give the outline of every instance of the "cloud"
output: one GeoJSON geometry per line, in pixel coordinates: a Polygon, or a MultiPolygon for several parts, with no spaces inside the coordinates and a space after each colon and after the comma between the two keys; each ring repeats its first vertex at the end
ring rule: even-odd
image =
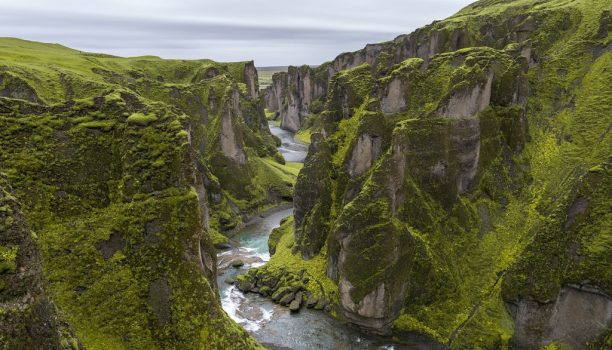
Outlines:
{"type": "Polygon", "coordinates": [[[447,16],[468,3],[463,0],[437,0],[426,2],[389,0],[382,6],[379,2],[359,0],[334,2],[314,0],[304,7],[304,2],[272,0],[262,2],[227,0],[139,1],[91,1],[57,0],[52,2],[33,0],[0,5],[0,34],[27,39],[59,43],[82,50],[102,52],[126,56],[151,54],[169,58],[210,58],[223,61],[255,59],[257,65],[318,64],[331,59],[341,52],[359,49],[367,43],[390,40],[400,34],[409,32],[422,25],[447,16]]]}

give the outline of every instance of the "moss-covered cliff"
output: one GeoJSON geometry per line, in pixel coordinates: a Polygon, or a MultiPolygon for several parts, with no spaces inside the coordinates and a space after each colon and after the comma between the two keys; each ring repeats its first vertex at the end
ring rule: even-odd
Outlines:
{"type": "Polygon", "coordinates": [[[84,347],[88,349],[194,349],[259,348],[247,333],[229,319],[220,306],[216,284],[216,258],[212,242],[218,231],[237,224],[242,214],[291,195],[290,186],[274,165],[278,156],[273,138],[269,133],[257,95],[256,74],[252,62],[225,64],[208,61],[173,61],[150,57],[128,59],[80,52],[60,46],[0,38],[0,170],[5,174],[1,183],[12,186],[11,196],[20,203],[23,214],[14,219],[5,215],[18,209],[2,206],[2,265],[2,317],[13,319],[14,300],[21,299],[19,285],[5,284],[19,278],[35,286],[30,289],[31,300],[22,305],[35,311],[29,316],[45,324],[46,329],[31,322],[30,328],[1,329],[0,348],[28,348],[48,332],[48,348],[84,347]],[[29,277],[15,270],[25,263],[32,272],[29,277]],[[21,230],[21,242],[14,239],[16,230],[21,230]],[[38,266],[35,243],[41,252],[38,266]]]}
{"type": "MultiPolygon", "coordinates": [[[[386,43],[371,45],[357,52],[344,54],[317,69],[326,70],[328,79],[324,110],[308,118],[314,142],[296,186],[294,239],[278,243],[271,267],[286,261],[296,267],[295,257],[326,261],[325,267],[304,262],[303,267],[315,277],[322,268],[337,287],[336,310],[338,316],[361,326],[401,337],[418,333],[454,348],[494,348],[499,347],[536,348],[552,343],[578,347],[611,346],[610,325],[612,321],[611,276],[610,158],[612,141],[609,135],[612,93],[612,54],[610,50],[610,5],[604,1],[483,1],[470,5],[453,16],[386,43]],[[286,250],[294,252],[288,260],[286,250]]],[[[291,102],[290,88],[277,100],[291,102]]]]}
{"type": "Polygon", "coordinates": [[[19,204],[14,196],[4,174],[0,174],[0,233],[0,295],[0,348],[5,349],[78,349],[83,348],[66,323],[58,317],[54,306],[47,296],[43,287],[43,280],[40,256],[35,241],[36,236],[30,231],[25,223],[19,204]]]}

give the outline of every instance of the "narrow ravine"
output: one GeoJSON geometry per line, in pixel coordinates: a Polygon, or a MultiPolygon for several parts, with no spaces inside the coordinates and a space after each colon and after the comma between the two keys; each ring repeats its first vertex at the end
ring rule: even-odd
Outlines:
{"type": "MultiPolygon", "coordinates": [[[[288,308],[276,304],[258,294],[250,293],[244,294],[227,281],[251,268],[263,265],[270,257],[267,244],[268,236],[274,228],[279,226],[282,219],[292,214],[293,208],[287,204],[259,215],[233,236],[233,240],[238,244],[234,248],[218,252],[218,275],[217,279],[223,308],[229,316],[241,325],[260,342],[271,349],[292,349],[296,350],[321,349],[406,349],[410,347],[399,346],[374,336],[365,335],[350,327],[332,318],[324,312],[304,308],[298,313],[291,313],[288,308]],[[239,258],[245,265],[235,268],[231,263],[239,258]]],[[[282,143],[279,150],[287,161],[303,162],[307,152],[307,145],[296,141],[292,133],[270,124],[271,133],[280,138],[282,143]]]]}

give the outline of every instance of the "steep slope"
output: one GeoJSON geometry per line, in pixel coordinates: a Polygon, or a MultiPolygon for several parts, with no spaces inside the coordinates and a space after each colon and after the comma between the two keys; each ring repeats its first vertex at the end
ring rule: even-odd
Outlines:
{"type": "MultiPolygon", "coordinates": [[[[224,225],[241,220],[239,214],[277,200],[279,196],[268,196],[276,190],[285,195],[286,180],[268,169],[273,157],[278,158],[274,140],[266,128],[261,107],[255,97],[257,93],[256,76],[252,63],[222,64],[210,61],[170,61],[149,57],[127,59],[80,52],[55,45],[28,42],[15,39],[0,39],[0,149],[0,167],[23,209],[22,225],[30,226],[40,251],[44,283],[37,281],[34,297],[44,303],[43,284],[62,319],[67,322],[82,345],[88,349],[191,349],[260,348],[247,333],[230,320],[221,308],[216,287],[216,265],[212,234],[224,225]],[[230,170],[248,189],[237,186],[232,177],[222,177],[230,170]],[[269,182],[256,182],[259,175],[269,182]],[[248,203],[241,195],[255,200],[248,203]]],[[[19,334],[3,330],[1,348],[27,347],[25,339],[38,337],[36,328],[19,334]]],[[[10,261],[16,243],[4,242],[12,232],[2,230],[3,260],[7,249],[10,261]]],[[[56,327],[52,308],[40,317],[50,319],[49,327],[56,327]]],[[[17,258],[25,253],[18,247],[17,258]]],[[[29,268],[36,272],[35,260],[29,268]]]]}
{"type": "Polygon", "coordinates": [[[5,349],[78,349],[82,347],[64,321],[58,318],[54,306],[46,295],[43,286],[43,279],[39,253],[31,233],[26,226],[18,203],[12,195],[12,189],[8,184],[4,175],[0,173],[0,230],[3,234],[0,239],[0,348],[5,349]]]}
{"type": "Polygon", "coordinates": [[[257,73],[252,62],[222,64],[207,60],[163,60],[153,57],[119,58],[101,54],[84,53],[57,45],[37,43],[8,38],[0,40],[1,55],[0,70],[0,96],[22,99],[36,103],[51,104],[103,96],[119,88],[135,93],[148,100],[162,102],[172,106],[189,117],[189,136],[205,177],[211,207],[211,226],[216,231],[227,231],[242,223],[244,217],[252,214],[260,208],[282,200],[290,199],[292,195],[290,174],[277,174],[275,166],[261,160],[267,158],[275,162],[284,162],[276,148],[276,142],[269,132],[261,104],[258,99],[257,73]]]}
{"type": "Polygon", "coordinates": [[[519,348],[535,348],[555,342],[579,348],[609,342],[612,317],[610,203],[610,103],[611,98],[610,5],[603,1],[485,1],[472,4],[453,16],[386,43],[371,45],[357,52],[340,55],[334,61],[315,68],[304,67],[275,75],[273,85],[263,93],[268,109],[277,112],[285,129],[312,128],[313,141],[295,191],[294,236],[282,235],[270,265],[250,274],[265,281],[261,274],[288,275],[273,267],[285,263],[293,273],[304,269],[312,277],[327,274],[319,280],[336,306],[338,316],[365,328],[402,337],[421,333],[453,348],[502,347],[511,344],[519,348]],[[325,103],[322,112],[313,114],[312,105],[314,100],[325,103]]]}

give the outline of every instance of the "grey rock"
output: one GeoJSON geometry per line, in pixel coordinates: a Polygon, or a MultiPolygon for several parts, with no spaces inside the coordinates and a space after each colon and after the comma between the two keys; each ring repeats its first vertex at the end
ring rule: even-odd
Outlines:
{"type": "Polygon", "coordinates": [[[291,311],[292,312],[296,312],[300,310],[302,304],[301,299],[296,298],[290,303],[289,308],[291,311]]]}
{"type": "Polygon", "coordinates": [[[292,302],[295,298],[295,293],[291,292],[284,296],[279,300],[279,304],[286,306],[292,302]]]}
{"type": "Polygon", "coordinates": [[[348,173],[353,178],[357,177],[365,172],[374,162],[381,152],[382,145],[381,144],[381,138],[367,134],[361,134],[358,139],[356,144],[352,151],[351,161],[348,164],[348,173]]]}
{"type": "Polygon", "coordinates": [[[254,283],[249,279],[240,279],[240,278],[235,281],[236,288],[237,287],[240,291],[245,292],[251,291],[254,286],[254,283]]]}
{"type": "Polygon", "coordinates": [[[237,123],[237,119],[242,118],[242,112],[240,108],[240,100],[238,91],[234,89],[225,104],[222,112],[221,123],[221,130],[220,137],[221,149],[224,155],[231,159],[235,162],[240,165],[246,164],[247,159],[241,139],[235,128],[235,123],[237,123]]]}
{"type": "Polygon", "coordinates": [[[272,299],[276,302],[278,302],[288,294],[292,293],[290,288],[285,287],[280,289],[276,292],[273,294],[272,299]]]}
{"type": "Polygon", "coordinates": [[[231,266],[235,268],[238,268],[244,266],[244,261],[240,259],[235,259],[231,262],[231,266]]]}
{"type": "Polygon", "coordinates": [[[407,106],[405,95],[405,88],[404,84],[401,79],[396,77],[396,78],[392,80],[390,84],[386,87],[385,92],[381,100],[381,108],[384,114],[389,114],[396,113],[401,111],[407,106]]]}
{"type": "Polygon", "coordinates": [[[308,308],[312,308],[316,306],[319,302],[319,299],[313,295],[312,294],[307,298],[306,303],[306,307],[308,308]]]}
{"type": "Polygon", "coordinates": [[[567,285],[561,289],[556,299],[548,303],[541,303],[528,299],[522,299],[515,303],[509,305],[509,309],[515,320],[515,333],[512,341],[517,348],[540,348],[554,341],[561,342],[569,345],[574,349],[584,349],[587,342],[605,333],[612,324],[612,299],[594,287],[584,287],[567,285]]]}

